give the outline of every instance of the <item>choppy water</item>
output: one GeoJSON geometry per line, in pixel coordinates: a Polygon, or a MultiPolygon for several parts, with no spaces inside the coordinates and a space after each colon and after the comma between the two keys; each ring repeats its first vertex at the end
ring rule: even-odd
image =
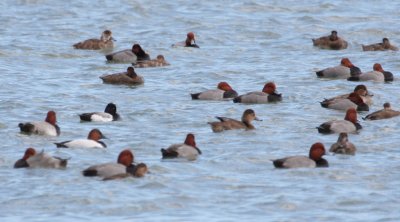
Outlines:
{"type": "Polygon", "coordinates": [[[380,109],[384,102],[390,101],[395,109],[400,109],[399,86],[400,65],[398,52],[361,52],[361,44],[378,42],[386,36],[396,45],[400,45],[400,3],[396,1],[310,1],[306,3],[295,1],[143,1],[104,0],[95,2],[87,1],[4,0],[0,2],[0,74],[0,135],[2,139],[0,162],[0,221],[64,221],[79,220],[102,221],[240,221],[399,221],[400,191],[400,118],[366,123],[360,119],[364,129],[358,134],[349,136],[358,149],[356,156],[327,156],[331,168],[316,169],[275,170],[269,160],[289,155],[307,154],[311,144],[317,141],[323,142],[327,148],[337,139],[337,135],[319,135],[314,127],[327,120],[344,117],[343,112],[322,109],[318,102],[327,97],[351,91],[357,83],[340,80],[320,80],[315,77],[315,70],[337,65],[342,57],[348,57],[363,70],[371,70],[373,63],[380,62],[384,68],[394,73],[396,80],[392,84],[365,83],[375,96],[372,111],[380,109]],[[104,29],[111,29],[117,41],[115,51],[132,47],[132,43],[140,43],[152,57],[162,53],[172,65],[164,68],[137,69],[145,79],[144,87],[131,87],[105,85],[98,79],[100,75],[123,71],[128,66],[123,64],[107,64],[101,52],[72,49],[72,44],[88,38],[98,37],[104,29]],[[285,98],[282,103],[261,105],[242,105],[224,102],[192,101],[189,94],[216,87],[218,81],[227,81],[240,93],[261,89],[265,81],[274,81],[285,98]],[[152,172],[145,177],[103,182],[97,179],[82,177],[81,170],[92,164],[114,161],[123,148],[133,148],[137,161],[146,163],[152,172]],[[29,146],[71,159],[66,170],[29,169],[16,170],[11,167],[29,146]],[[214,134],[206,123],[217,115],[239,118],[245,108],[252,108],[263,121],[255,123],[257,131],[233,131],[214,134]],[[160,148],[182,141],[188,132],[193,132],[203,155],[195,162],[161,160],[160,148]],[[17,126],[19,122],[44,119],[46,112],[51,109],[56,111],[62,134],[57,138],[21,135],[17,126]],[[108,150],[56,150],[53,142],[85,137],[88,131],[95,127],[100,128],[109,139],[105,140],[108,150]],[[78,113],[103,110],[108,101],[116,103],[123,120],[109,124],[79,123],[78,113]],[[348,49],[341,51],[320,50],[312,46],[311,38],[327,34],[334,28],[351,44],[348,49]],[[187,31],[194,31],[201,49],[171,48],[170,44],[184,40],[187,31]]]}

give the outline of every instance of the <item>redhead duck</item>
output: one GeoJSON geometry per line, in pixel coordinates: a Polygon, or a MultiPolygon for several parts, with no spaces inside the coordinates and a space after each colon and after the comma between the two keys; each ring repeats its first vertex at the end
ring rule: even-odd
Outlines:
{"type": "Polygon", "coordinates": [[[362,127],[357,121],[357,113],[356,109],[352,108],[351,108],[347,110],[344,120],[335,120],[323,123],[318,127],[317,128],[319,133],[325,134],[338,133],[344,132],[349,133],[355,132],[358,130],[362,129],[362,127]]]}
{"type": "Polygon", "coordinates": [[[322,107],[332,109],[347,111],[349,108],[354,108],[358,110],[356,111],[369,111],[369,106],[367,105],[359,94],[355,92],[352,93],[351,92],[347,98],[339,98],[331,100],[326,99],[322,102],[320,102],[322,107]]]}
{"type": "Polygon", "coordinates": [[[98,140],[102,139],[106,138],[99,129],[92,129],[89,133],[87,137],[87,139],[79,139],[66,141],[54,144],[59,148],[105,148],[107,147],[105,143],[101,141],[98,140]]]}
{"type": "Polygon", "coordinates": [[[348,134],[343,132],[341,134],[340,132],[338,139],[336,143],[332,144],[329,151],[334,153],[341,154],[355,155],[356,148],[353,143],[351,143],[348,139],[348,134]]]}
{"type": "Polygon", "coordinates": [[[193,160],[197,159],[198,155],[202,154],[202,153],[198,147],[196,146],[195,137],[192,133],[188,133],[184,142],[185,143],[173,144],[166,149],[162,148],[161,150],[162,156],[163,159],[176,158],[185,158],[189,160],[193,160]]]}
{"type": "Polygon", "coordinates": [[[56,123],[56,113],[53,111],[48,111],[45,121],[35,122],[33,122],[19,123],[19,127],[21,132],[29,134],[47,135],[50,136],[59,136],[60,134],[60,129],[58,125],[56,123]]]}
{"type": "MultiPolygon", "coordinates": [[[[364,85],[357,85],[354,89],[353,93],[354,92],[357,93],[363,99],[364,103],[370,106],[371,104],[372,106],[372,99],[373,95],[369,94],[366,86],[364,85]]],[[[341,95],[327,99],[323,100],[329,102],[330,102],[334,100],[340,100],[348,98],[350,94],[345,94],[341,95]]]]}
{"type": "Polygon", "coordinates": [[[86,169],[82,171],[83,175],[88,177],[97,176],[101,177],[105,180],[120,178],[127,177],[127,176],[142,177],[147,172],[147,168],[146,164],[142,163],[138,164],[137,165],[133,164],[134,160],[134,156],[131,150],[128,149],[121,151],[119,155],[116,163],[107,163],[95,165],[91,166],[86,169]]]}
{"type": "Polygon", "coordinates": [[[277,102],[282,100],[282,96],[281,94],[277,94],[276,90],[276,86],[274,82],[269,82],[265,84],[263,89],[262,92],[254,91],[256,92],[250,92],[246,94],[235,97],[233,100],[234,103],[242,103],[255,104],[259,104],[273,102],[277,102]]]}
{"type": "Polygon", "coordinates": [[[204,91],[199,93],[191,94],[192,99],[195,100],[221,100],[232,99],[238,96],[238,93],[234,90],[232,88],[227,82],[221,82],[217,84],[217,89],[204,91]]]}
{"type": "Polygon", "coordinates": [[[79,115],[82,122],[83,121],[103,122],[107,122],[119,120],[120,118],[119,114],[117,113],[117,109],[115,104],[113,103],[108,103],[106,107],[104,111],[105,112],[96,112],[84,113],[79,115]]]}
{"type": "Polygon", "coordinates": [[[166,66],[170,65],[165,59],[163,55],[159,55],[155,58],[157,59],[150,60],[146,60],[139,62],[135,64],[132,64],[136,67],[134,68],[140,68],[155,67],[159,67],[166,66]]]}
{"type": "Polygon", "coordinates": [[[373,67],[373,71],[370,71],[362,74],[358,76],[353,76],[348,78],[347,80],[350,81],[367,81],[384,82],[385,80],[385,75],[383,74],[383,70],[380,64],[376,63],[375,63],[373,67]]]}
{"type": "Polygon", "coordinates": [[[398,116],[400,115],[400,111],[398,111],[392,110],[390,103],[389,104],[388,102],[383,104],[383,109],[380,110],[372,113],[363,118],[365,120],[375,120],[386,119],[398,116]]]}
{"type": "Polygon", "coordinates": [[[98,50],[101,49],[111,49],[115,46],[113,44],[114,38],[112,37],[112,33],[110,30],[106,30],[104,31],[103,31],[101,36],[100,39],[88,39],[82,42],[77,43],[72,46],[76,49],[98,50]]]}
{"type": "Polygon", "coordinates": [[[362,45],[363,52],[364,51],[384,51],[389,50],[398,51],[398,48],[396,46],[392,45],[391,44],[388,38],[383,38],[382,41],[382,43],[377,43],[369,45],[362,45]]]}
{"type": "Polygon", "coordinates": [[[325,78],[340,79],[347,78],[353,76],[357,76],[361,74],[361,70],[357,67],[353,65],[351,61],[347,58],[342,58],[341,63],[339,66],[332,67],[326,68],[322,70],[316,72],[316,75],[321,78],[325,78]]]}
{"type": "Polygon", "coordinates": [[[116,84],[135,85],[139,85],[144,83],[144,80],[142,76],[137,75],[133,67],[128,67],[126,72],[100,76],[99,78],[103,80],[103,83],[110,84],[116,84]]]}
{"type": "Polygon", "coordinates": [[[106,59],[109,61],[120,63],[135,63],[146,60],[150,60],[150,56],[146,53],[145,52],[139,44],[133,44],[132,49],[128,49],[116,52],[106,55],[106,59]]]}
{"type": "Polygon", "coordinates": [[[311,147],[309,152],[309,156],[293,156],[287,157],[280,159],[273,160],[273,163],[276,168],[308,168],[323,167],[327,167],[329,166],[328,161],[322,158],[322,156],[326,154],[326,152],[323,144],[321,143],[314,143],[311,147]]]}
{"type": "Polygon", "coordinates": [[[347,41],[339,37],[338,38],[337,31],[332,31],[330,36],[324,36],[316,39],[312,39],[313,43],[313,45],[322,49],[326,49],[337,50],[346,49],[348,45],[347,41]]]}
{"type": "Polygon", "coordinates": [[[184,42],[180,42],[172,45],[173,47],[184,46],[182,47],[186,47],[201,48],[196,44],[195,40],[195,36],[193,32],[189,32],[188,34],[187,32],[187,37],[185,41],[184,42]]]}
{"type": "Polygon", "coordinates": [[[65,168],[67,164],[67,159],[63,159],[58,157],[52,157],[51,155],[47,154],[42,151],[38,154],[34,148],[27,148],[24,155],[22,159],[20,159],[14,164],[14,168],[23,168],[27,167],[38,168],[65,168]]]}
{"type": "Polygon", "coordinates": [[[214,132],[221,132],[225,130],[242,129],[251,130],[256,128],[250,122],[254,120],[261,121],[261,120],[257,118],[255,113],[253,109],[248,109],[243,112],[243,113],[241,121],[225,117],[215,117],[221,121],[219,122],[208,122],[208,124],[210,124],[213,131],[214,132]]]}

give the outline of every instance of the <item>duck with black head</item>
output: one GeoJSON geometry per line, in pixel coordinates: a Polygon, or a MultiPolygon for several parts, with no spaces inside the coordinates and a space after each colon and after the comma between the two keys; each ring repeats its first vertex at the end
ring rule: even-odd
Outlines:
{"type": "Polygon", "coordinates": [[[82,121],[101,122],[107,122],[116,121],[120,119],[120,115],[117,112],[117,108],[115,104],[113,103],[109,103],[106,107],[104,111],[105,112],[92,112],[79,114],[81,122],[82,121]]]}
{"type": "Polygon", "coordinates": [[[107,75],[103,75],[99,77],[99,78],[103,80],[103,83],[107,84],[124,85],[140,85],[144,83],[144,78],[136,73],[133,67],[129,66],[131,67],[128,67],[126,72],[111,74],[107,75]]]}
{"type": "Polygon", "coordinates": [[[134,44],[131,49],[128,49],[116,52],[106,55],[106,57],[107,61],[111,62],[120,63],[131,63],[135,64],[142,61],[149,60],[150,60],[150,55],[145,52],[139,44],[134,44]]]}

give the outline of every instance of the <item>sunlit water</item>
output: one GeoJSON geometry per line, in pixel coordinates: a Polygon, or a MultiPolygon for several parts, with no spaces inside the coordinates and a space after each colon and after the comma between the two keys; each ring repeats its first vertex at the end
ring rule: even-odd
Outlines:
{"type": "Polygon", "coordinates": [[[326,156],[331,168],[316,169],[275,170],[270,160],[289,155],[306,155],[311,144],[320,140],[328,149],[336,140],[338,135],[319,135],[315,127],[324,121],[343,118],[345,113],[321,108],[318,102],[325,98],[351,91],[357,83],[340,80],[322,80],[315,77],[315,70],[337,65],[342,57],[348,57],[364,71],[370,70],[375,62],[381,63],[383,68],[394,73],[396,80],[391,84],[365,83],[374,96],[371,112],[380,109],[384,102],[391,102],[394,109],[400,109],[399,86],[400,65],[398,52],[361,52],[361,44],[378,42],[387,36],[393,44],[400,45],[400,3],[395,1],[310,1],[303,3],[296,1],[116,1],[76,1],[6,0],[0,2],[0,74],[0,133],[2,140],[0,160],[0,221],[69,221],[78,220],[101,221],[383,221],[399,221],[400,191],[400,118],[369,122],[360,119],[368,113],[361,113],[359,119],[364,128],[359,134],[351,134],[350,139],[358,148],[356,156],[326,156]],[[145,85],[138,87],[103,85],[98,76],[126,70],[127,64],[106,64],[103,52],[72,49],[72,44],[90,38],[98,37],[104,29],[111,29],[117,42],[114,51],[130,48],[133,43],[140,43],[152,57],[162,53],[172,66],[160,68],[137,69],[137,73],[145,77],[145,85]],[[192,101],[189,94],[214,88],[219,81],[228,81],[240,94],[261,89],[265,82],[274,80],[283,96],[283,102],[275,104],[243,105],[226,102],[192,101]],[[126,148],[134,149],[136,161],[147,163],[151,172],[142,179],[131,178],[104,182],[99,179],[82,177],[81,170],[92,164],[115,161],[119,152],[126,148]],[[71,158],[66,170],[38,169],[12,169],[14,162],[21,157],[28,146],[60,156],[71,158]],[[207,123],[217,115],[239,118],[246,108],[252,108],[263,121],[255,123],[256,130],[213,133],[207,123]],[[197,161],[162,161],[160,149],[174,143],[182,142],[188,132],[193,132],[203,154],[197,161]],[[48,110],[55,110],[62,133],[58,138],[21,135],[17,126],[19,122],[42,120],[48,110]],[[55,149],[54,142],[86,137],[89,129],[100,128],[107,137],[107,150],[55,149]],[[111,123],[80,123],[78,113],[103,110],[109,101],[116,103],[123,120],[111,123]],[[312,46],[311,38],[328,34],[333,29],[350,42],[349,48],[341,51],[320,50],[312,46]],[[188,31],[195,32],[200,49],[172,48],[170,44],[184,40],[188,31]]]}

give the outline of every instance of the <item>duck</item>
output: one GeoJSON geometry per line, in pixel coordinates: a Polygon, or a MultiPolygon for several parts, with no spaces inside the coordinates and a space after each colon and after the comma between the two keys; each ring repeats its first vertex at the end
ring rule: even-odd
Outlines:
{"type": "Polygon", "coordinates": [[[72,140],[56,143],[54,144],[59,148],[105,148],[107,147],[105,143],[101,141],[98,140],[103,139],[107,139],[99,129],[92,129],[89,133],[87,137],[87,139],[78,139],[72,140]]]}
{"type": "Polygon", "coordinates": [[[106,55],[106,57],[107,61],[121,63],[132,63],[136,64],[138,62],[146,60],[150,60],[150,56],[145,52],[139,44],[133,44],[132,49],[128,49],[116,52],[106,55]]]}
{"type": "Polygon", "coordinates": [[[191,94],[192,100],[227,100],[232,99],[238,96],[238,93],[234,90],[232,88],[227,82],[219,82],[217,86],[217,89],[204,91],[202,92],[191,94]]]}
{"type": "Polygon", "coordinates": [[[172,45],[173,47],[184,46],[182,47],[186,47],[201,48],[196,44],[195,40],[195,36],[193,32],[189,32],[188,34],[187,32],[187,37],[185,41],[183,42],[179,42],[172,45]]]}
{"type": "Polygon", "coordinates": [[[14,168],[62,168],[66,168],[68,160],[69,159],[63,159],[58,157],[54,157],[44,152],[43,150],[39,153],[36,152],[35,148],[29,147],[31,148],[27,148],[22,158],[16,161],[15,165],[14,163],[14,168]]]}
{"type": "Polygon", "coordinates": [[[103,178],[103,180],[107,180],[128,177],[128,176],[139,177],[143,177],[147,172],[147,165],[143,163],[134,164],[134,157],[133,153],[130,149],[126,149],[121,151],[119,155],[116,163],[105,163],[91,166],[82,171],[83,176],[90,177],[98,176],[103,178]]]}
{"type": "Polygon", "coordinates": [[[357,121],[357,113],[356,109],[352,108],[350,108],[346,111],[346,115],[344,119],[345,120],[334,120],[326,122],[317,127],[319,133],[325,134],[338,133],[344,132],[349,133],[353,133],[361,129],[362,129],[362,127],[357,121]]]}
{"type": "Polygon", "coordinates": [[[383,70],[380,64],[379,63],[375,63],[373,66],[373,71],[370,71],[362,74],[358,76],[352,76],[347,79],[349,81],[368,81],[381,82],[385,82],[385,75],[383,74],[383,70]]]}
{"type": "Polygon", "coordinates": [[[343,132],[339,134],[339,136],[337,142],[331,145],[329,152],[340,154],[355,155],[356,148],[353,143],[351,143],[348,139],[348,134],[343,132]]]}
{"type": "Polygon", "coordinates": [[[196,146],[195,138],[194,134],[190,133],[188,133],[184,142],[185,143],[174,144],[170,145],[167,149],[162,148],[161,150],[162,156],[163,159],[180,158],[186,159],[191,161],[196,160],[198,156],[202,154],[201,150],[196,146]]]}
{"type": "Polygon", "coordinates": [[[367,115],[367,116],[362,119],[367,120],[375,120],[386,119],[398,116],[400,115],[400,111],[396,111],[391,108],[391,104],[388,102],[387,102],[383,104],[383,109],[379,110],[367,115]]]}
{"type": "Polygon", "coordinates": [[[337,31],[333,30],[329,36],[324,36],[316,39],[312,39],[313,45],[322,49],[340,50],[345,49],[348,47],[348,42],[343,39],[339,37],[337,31]]]}
{"type": "Polygon", "coordinates": [[[392,73],[388,71],[383,70],[383,69],[381,65],[382,64],[376,63],[375,63],[373,67],[373,70],[379,72],[383,73],[385,83],[386,82],[392,82],[394,79],[394,77],[392,73]]]}
{"type": "Polygon", "coordinates": [[[250,92],[246,94],[235,97],[233,100],[234,103],[238,103],[257,104],[261,104],[273,102],[277,102],[282,100],[282,95],[277,93],[276,91],[276,87],[275,83],[271,82],[267,82],[264,86],[263,90],[261,92],[257,91],[253,92],[250,92]]]}
{"type": "Polygon", "coordinates": [[[60,127],[56,124],[57,120],[56,119],[56,115],[55,111],[50,110],[52,111],[48,111],[45,121],[30,122],[20,123],[18,125],[22,133],[31,134],[43,135],[50,136],[59,136],[60,134],[60,127]]]}
{"type": "Polygon", "coordinates": [[[114,41],[116,40],[112,37],[112,33],[110,30],[106,30],[102,32],[100,39],[88,39],[84,41],[75,44],[72,46],[76,49],[96,50],[103,49],[112,49],[114,46],[113,40],[114,41]]]}
{"type": "MultiPolygon", "coordinates": [[[[366,86],[362,84],[359,85],[358,85],[354,88],[353,92],[357,93],[362,98],[363,102],[369,106],[372,105],[372,99],[373,95],[369,93],[366,86]]],[[[344,94],[333,97],[328,99],[324,99],[324,101],[329,102],[336,100],[338,100],[347,99],[350,95],[352,93],[346,93],[348,94],[344,94]]]]}
{"type": "Polygon", "coordinates": [[[241,129],[252,130],[256,128],[250,123],[254,120],[261,121],[261,120],[257,118],[255,113],[254,110],[250,109],[246,109],[243,113],[241,121],[225,117],[215,117],[221,121],[217,122],[208,122],[211,126],[213,132],[221,132],[225,130],[241,129]]]}
{"type": "Polygon", "coordinates": [[[114,84],[121,85],[119,84],[130,85],[139,85],[144,84],[144,78],[141,76],[137,75],[137,74],[132,66],[131,66],[129,67],[128,67],[126,72],[121,73],[117,73],[108,75],[103,75],[99,77],[99,78],[103,80],[103,83],[108,84],[114,84]]]}
{"type": "Polygon", "coordinates": [[[331,100],[326,99],[320,103],[322,107],[330,109],[341,110],[345,111],[350,108],[354,108],[358,111],[369,111],[369,107],[364,101],[358,93],[354,92],[351,92],[347,98],[339,98],[331,100]]]}
{"type": "Polygon", "coordinates": [[[357,66],[353,65],[351,61],[347,58],[342,58],[339,66],[325,68],[316,72],[317,77],[322,78],[340,79],[344,79],[348,78],[352,76],[357,76],[361,74],[361,71],[357,66]]]}
{"type": "Polygon", "coordinates": [[[396,51],[400,50],[396,46],[392,45],[391,44],[388,38],[383,38],[382,41],[382,43],[378,43],[367,45],[362,45],[363,52],[364,51],[382,51],[391,50],[396,51]]]}
{"type": "Polygon", "coordinates": [[[329,167],[328,161],[321,157],[326,154],[325,148],[323,144],[319,142],[317,142],[312,145],[309,152],[309,156],[292,156],[273,160],[273,165],[277,168],[287,169],[292,168],[306,168],[325,167],[329,167]]]}
{"type": "Polygon", "coordinates": [[[134,68],[139,68],[156,67],[168,66],[171,64],[166,61],[164,56],[163,55],[159,55],[155,58],[157,59],[147,60],[146,60],[139,62],[137,62],[136,64],[132,64],[136,67],[134,68]]]}
{"type": "Polygon", "coordinates": [[[120,116],[117,112],[117,108],[115,104],[113,103],[108,103],[106,107],[104,111],[105,112],[97,112],[83,113],[79,115],[81,121],[85,121],[102,122],[107,122],[116,121],[120,119],[120,116]]]}

